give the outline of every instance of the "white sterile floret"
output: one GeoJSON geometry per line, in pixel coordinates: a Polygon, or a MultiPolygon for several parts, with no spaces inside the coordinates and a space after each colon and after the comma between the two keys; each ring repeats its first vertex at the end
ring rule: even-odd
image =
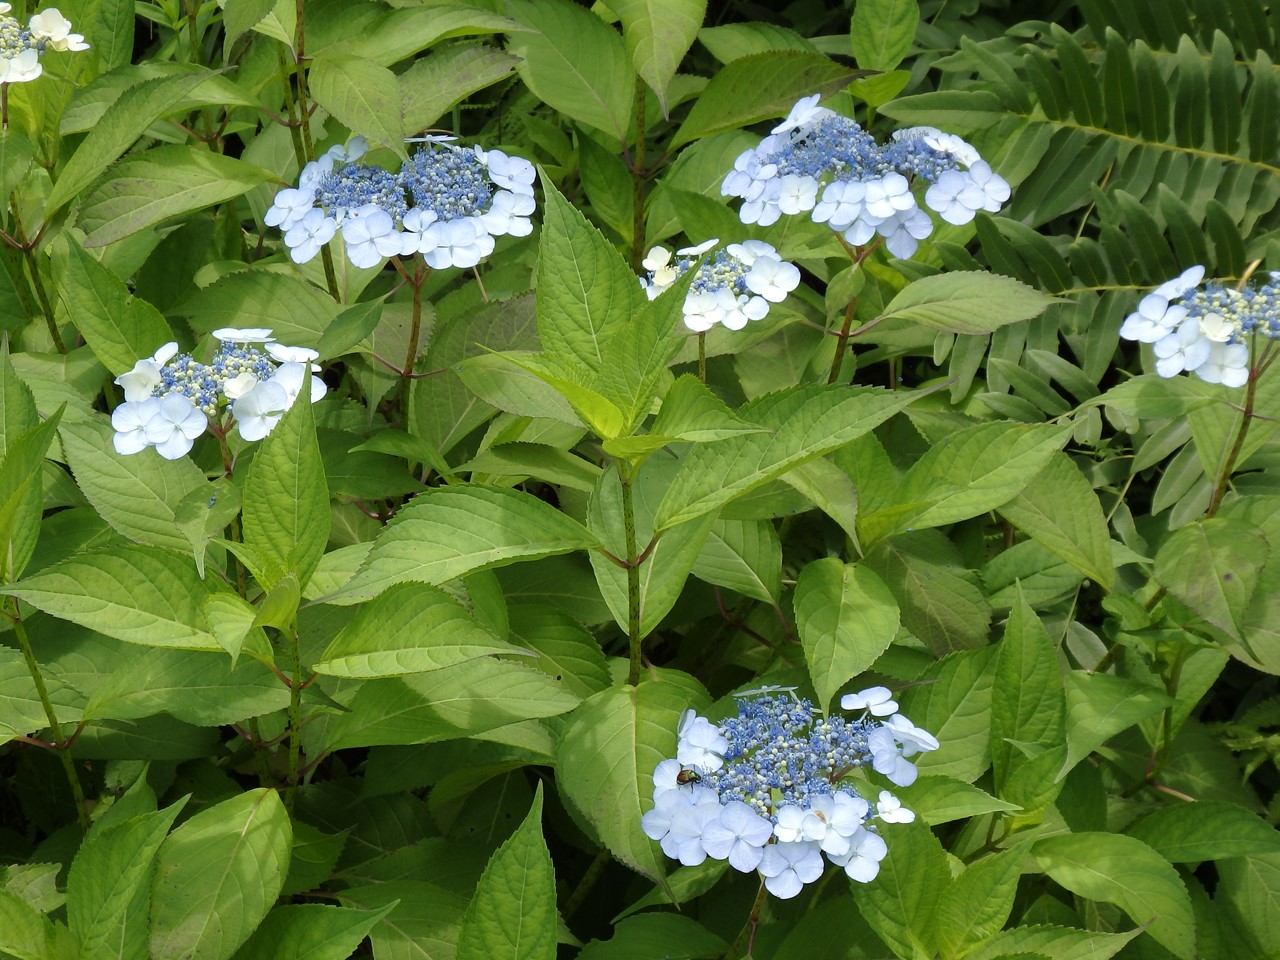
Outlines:
{"type": "Polygon", "coordinates": [[[354,212],[342,225],[342,231],[348,257],[352,264],[360,268],[370,268],[379,265],[384,258],[401,254],[403,247],[403,237],[396,231],[393,218],[385,210],[373,205],[365,205],[354,212]]]}
{"type": "Polygon", "coordinates": [[[775,201],[780,212],[789,216],[814,209],[819,184],[811,177],[788,174],[779,179],[779,190],[775,201]]]}
{"type": "Polygon", "coordinates": [[[840,792],[832,795],[819,795],[811,798],[808,810],[802,824],[802,839],[817,842],[824,853],[838,857],[848,851],[852,837],[863,824],[869,811],[869,804],[863,799],[840,792]]]}
{"type": "Polygon", "coordinates": [[[1249,375],[1249,347],[1242,343],[1228,344],[1214,341],[1211,345],[1209,356],[1194,371],[1197,377],[1206,382],[1213,383],[1221,383],[1229,387],[1240,387],[1247,383],[1249,375]]]}
{"type": "Polygon", "coordinates": [[[811,842],[779,842],[766,847],[758,870],[765,879],[765,888],[780,899],[790,899],[799,894],[805,884],[817,880],[823,872],[823,861],[818,845],[811,842]]]}
{"type": "Polygon", "coordinates": [[[44,41],[52,49],[58,51],[82,51],[90,48],[82,35],[70,33],[72,25],[56,8],[50,7],[31,17],[28,26],[33,37],[44,41]]]}
{"type": "Polygon", "coordinates": [[[984,161],[979,160],[971,165],[968,171],[968,175],[971,181],[982,191],[984,198],[982,209],[988,212],[998,212],[1002,205],[1009,199],[1011,192],[1009,184],[1001,177],[993,172],[990,166],[984,161]]]}
{"type": "Polygon", "coordinates": [[[222,343],[248,344],[267,343],[275,340],[272,329],[268,328],[219,328],[212,331],[212,336],[222,343]]]}
{"type": "Polygon", "coordinates": [[[683,308],[684,323],[691,331],[701,333],[724,321],[729,314],[737,309],[736,297],[731,290],[723,289],[712,291],[691,291],[686,298],[683,308]]]}
{"type": "Polygon", "coordinates": [[[714,724],[689,709],[682,716],[678,731],[677,760],[687,766],[696,766],[703,770],[712,771],[718,770],[723,764],[723,754],[728,748],[728,741],[714,724]]]}
{"type": "Polygon", "coordinates": [[[874,229],[884,238],[886,247],[894,256],[904,259],[912,257],[918,248],[918,241],[927,237],[933,232],[933,222],[919,207],[897,212],[897,213],[879,222],[874,229]]]}
{"type": "Polygon", "coordinates": [[[1175,376],[1182,371],[1194,371],[1208,359],[1211,352],[1212,343],[1203,336],[1197,319],[1189,317],[1182,322],[1175,331],[1154,344],[1154,352],[1157,358],[1156,368],[1159,375],[1166,378],[1175,376]]]}
{"type": "MultiPolygon", "coordinates": [[[[778,259],[777,250],[769,243],[757,240],[746,240],[739,243],[732,243],[726,246],[726,252],[746,267],[751,267],[756,259],[763,256],[778,259]]],[[[773,689],[782,689],[775,686],[773,689]]]]}
{"type": "Polygon", "coordinates": [[[677,779],[681,772],[686,768],[677,759],[667,759],[660,762],[653,773],[654,793],[655,800],[663,793],[674,790],[678,790],[681,786],[677,779]]]}
{"type": "Polygon", "coordinates": [[[310,364],[319,358],[319,354],[315,349],[286,345],[272,342],[266,344],[265,349],[268,354],[279,363],[289,363],[310,364]]]}
{"type": "Polygon", "coordinates": [[[718,238],[713,238],[699,244],[687,247],[681,248],[676,251],[677,256],[686,257],[696,257],[714,248],[719,242],[718,238]]]}
{"type": "Polygon", "coordinates": [[[127,456],[138,453],[150,445],[146,437],[146,425],[157,415],[161,402],[159,398],[150,397],[136,401],[127,401],[118,405],[112,413],[111,422],[114,429],[113,444],[117,453],[127,456]]]}
{"type": "Polygon", "coordinates": [[[1230,320],[1218,313],[1210,313],[1199,317],[1200,330],[1205,338],[1215,343],[1228,343],[1237,333],[1236,325],[1230,320]]]}
{"type": "Polygon", "coordinates": [[[774,834],[780,842],[790,843],[804,840],[804,828],[807,811],[803,808],[793,803],[776,807],[775,816],[774,834]]]}
{"type": "Polygon", "coordinates": [[[134,367],[114,380],[116,384],[122,387],[126,402],[137,402],[152,396],[154,391],[161,383],[161,367],[178,352],[177,343],[172,341],[162,346],[152,357],[136,361],[134,367]]]}
{"type": "Polygon", "coordinates": [[[369,151],[369,145],[367,139],[360,135],[352,136],[345,144],[331,146],[326,152],[325,156],[335,163],[344,163],[357,161],[369,151]]]}
{"type": "Polygon", "coordinates": [[[780,218],[782,212],[778,202],[782,192],[780,180],[773,179],[765,182],[758,196],[744,202],[739,212],[740,218],[744,224],[757,224],[761,226],[770,226],[780,218]]]}
{"type": "Polygon", "coordinates": [[[528,236],[532,231],[532,223],[527,217],[535,211],[535,202],[532,194],[516,193],[503,190],[494,195],[489,209],[480,215],[478,219],[486,231],[493,236],[505,235],[518,236],[528,236]]]}
{"type": "Polygon", "coordinates": [[[881,726],[867,736],[867,746],[871,753],[873,769],[888,778],[894,784],[901,787],[909,786],[916,781],[918,772],[914,764],[903,757],[892,730],[881,726]]]}
{"type": "Polygon", "coordinates": [[[1157,287],[1153,293],[1168,299],[1175,299],[1183,296],[1199,285],[1204,278],[1205,270],[1204,265],[1193,265],[1177,277],[1157,287]]]}
{"type": "Polygon", "coordinates": [[[937,212],[943,220],[954,225],[963,225],[973,221],[977,211],[985,207],[986,195],[982,189],[966,172],[950,170],[942,173],[937,180],[925,192],[925,203],[931,209],[937,212]]]}
{"type": "MultiPolygon", "coordinates": [[[[832,229],[843,232],[860,220],[864,218],[867,184],[861,181],[841,180],[827,185],[823,192],[821,200],[815,205],[812,216],[814,221],[820,223],[828,223],[832,229]]],[[[878,222],[878,218],[869,218],[874,222],[878,222]]]]}
{"type": "Polygon", "coordinates": [[[884,727],[892,731],[893,735],[902,745],[902,755],[908,757],[920,752],[937,750],[940,746],[938,740],[924,729],[917,727],[901,714],[894,714],[883,721],[884,727]]]}
{"type": "Polygon", "coordinates": [[[864,828],[858,831],[851,840],[850,847],[843,855],[828,856],[832,863],[845,869],[846,874],[857,882],[868,883],[875,879],[880,869],[880,863],[887,855],[887,846],[883,837],[864,828]]]}
{"type": "Polygon", "coordinates": [[[772,835],[772,823],[757,813],[745,802],[733,800],[721,807],[718,817],[705,825],[702,836],[702,845],[708,855],[715,859],[727,860],[734,869],[743,872],[750,872],[758,867],[763,857],[765,845],[772,835]]]}
{"type": "Polygon", "coordinates": [[[177,394],[170,394],[159,400],[159,405],[144,427],[147,444],[153,446],[164,459],[174,460],[186,455],[191,449],[195,440],[204,432],[208,425],[208,418],[187,398],[177,394]]]}
{"type": "Polygon", "coordinates": [[[890,689],[883,686],[875,686],[855,693],[846,695],[841,698],[840,705],[842,709],[854,711],[865,710],[878,717],[889,716],[897,713],[898,705],[890,689]]]}
{"type": "Polygon", "coordinates": [[[314,209],[316,192],[314,186],[304,188],[284,188],[277,193],[270,208],[265,213],[263,219],[265,226],[279,226],[282,230],[287,231],[302,221],[306,214],[314,209]]]}
{"type": "Polygon", "coordinates": [[[871,180],[866,183],[865,208],[869,215],[882,220],[903,212],[918,208],[915,199],[911,192],[909,183],[905,177],[897,173],[890,173],[877,180],[871,180]]]}
{"type": "Polygon", "coordinates": [[[833,116],[834,112],[828,109],[817,106],[820,99],[820,94],[814,94],[796,101],[787,117],[779,124],[772,129],[771,134],[783,134],[802,127],[826,116],[833,116]]]}
{"type": "Polygon", "coordinates": [[[428,229],[438,220],[438,216],[434,210],[415,207],[408,210],[402,221],[404,231],[402,240],[403,244],[401,256],[412,256],[417,253],[435,250],[436,241],[427,234],[428,229]]]}
{"type": "Polygon", "coordinates": [[[914,822],[915,818],[914,812],[902,806],[901,801],[887,791],[881,791],[876,806],[876,817],[885,823],[907,823],[914,822]]]}
{"type": "Polygon", "coordinates": [[[39,54],[37,49],[32,46],[21,51],[13,57],[0,57],[0,83],[13,83],[26,82],[37,79],[42,73],[43,68],[39,61],[39,54]]]}
{"type": "Polygon", "coordinates": [[[470,217],[447,221],[437,221],[424,231],[424,246],[432,243],[432,248],[424,251],[424,258],[427,264],[435,270],[450,267],[469,268],[475,266],[494,250],[494,240],[477,220],[470,217]]]}
{"type": "Polygon", "coordinates": [[[1165,294],[1154,292],[1144,297],[1139,303],[1137,310],[1127,316],[1118,333],[1122,338],[1147,343],[1154,343],[1166,337],[1178,327],[1187,316],[1187,309],[1180,305],[1171,305],[1165,294]]]}
{"type": "Polygon", "coordinates": [[[254,374],[248,371],[244,371],[226,380],[222,386],[222,392],[227,399],[233,401],[249,393],[260,381],[254,374]]]}
{"type": "Polygon", "coordinates": [[[259,382],[247,393],[236,399],[231,406],[242,439],[249,441],[261,440],[268,435],[289,407],[289,398],[285,388],[279,383],[272,380],[259,382]]]}
{"type": "Polygon", "coordinates": [[[290,250],[290,258],[296,263],[300,264],[308,262],[318,254],[321,248],[333,238],[338,228],[337,220],[325,215],[324,210],[313,208],[286,230],[283,238],[286,245],[290,250]]]}
{"type": "Polygon", "coordinates": [[[684,866],[695,866],[703,862],[707,856],[704,840],[705,833],[709,825],[719,819],[721,805],[711,792],[694,789],[691,803],[674,808],[670,821],[670,830],[663,842],[665,851],[684,866]]]}
{"type": "Polygon", "coordinates": [[[743,280],[750,291],[773,303],[781,303],[799,284],[801,277],[799,269],[793,264],[781,260],[774,255],[762,254],[752,259],[750,269],[743,280]]]}
{"type": "Polygon", "coordinates": [[[533,197],[533,186],[536,176],[536,169],[532,163],[524,158],[510,156],[499,150],[495,149],[484,152],[477,145],[476,150],[477,156],[488,169],[491,180],[500,187],[513,193],[533,197]]]}
{"type": "Polygon", "coordinates": [[[287,403],[290,407],[309,381],[309,398],[312,403],[318,402],[327,392],[327,386],[321,378],[311,375],[309,364],[290,362],[286,362],[281,364],[270,380],[280,385],[286,391],[287,403]]]}
{"type": "Polygon", "coordinates": [[[981,157],[976,148],[957,135],[945,133],[933,127],[922,126],[895,131],[892,135],[893,140],[901,140],[916,137],[935,150],[953,157],[967,167],[979,161],[981,157]]]}

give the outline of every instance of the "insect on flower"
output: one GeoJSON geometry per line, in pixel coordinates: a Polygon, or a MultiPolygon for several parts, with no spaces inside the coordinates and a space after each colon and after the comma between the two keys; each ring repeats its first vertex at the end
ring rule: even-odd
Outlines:
{"type": "Polygon", "coordinates": [[[680,785],[688,785],[697,783],[702,780],[702,775],[695,769],[686,768],[680,770],[676,777],[676,783],[680,785]]]}

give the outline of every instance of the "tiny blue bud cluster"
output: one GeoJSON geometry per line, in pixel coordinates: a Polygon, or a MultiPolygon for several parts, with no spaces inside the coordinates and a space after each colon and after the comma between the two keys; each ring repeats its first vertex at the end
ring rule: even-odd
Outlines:
{"type": "MultiPolygon", "coordinates": [[[[689,329],[701,333],[719,323],[732,330],[742,329],[749,321],[762,319],[768,314],[771,304],[781,303],[800,282],[800,271],[793,264],[781,260],[773,246],[762,241],[748,240],[717,251],[697,269],[682,308],[684,322],[689,329]]],[[[696,257],[713,248],[719,241],[712,240],[701,245],[677,250],[674,261],[671,252],[660,246],[652,248],[643,263],[649,274],[640,281],[650,299],[657,297],[693,266],[696,257]]]]}
{"type": "Polygon", "coordinates": [[[1237,387],[1247,384],[1250,373],[1251,347],[1260,336],[1265,341],[1280,339],[1280,273],[1270,272],[1262,283],[1235,288],[1212,280],[1202,285],[1205,268],[1197,264],[1142,298],[1136,310],[1127,316],[1120,330],[1121,338],[1153,344],[1158,375],[1171,378],[1184,371],[1193,373],[1203,381],[1237,387]]]}
{"type": "Polygon", "coordinates": [[[848,776],[860,768],[871,768],[899,787],[913,783],[917,769],[906,757],[939,747],[936,739],[901,716],[888,688],[876,687],[841,698],[841,708],[862,711],[858,718],[823,717],[809,701],[770,690],[738,695],[738,714],[717,725],[689,710],[680,719],[676,757],[659,763],[654,774],[654,807],[642,817],[641,827],[669,856],[685,865],[696,865],[708,857],[725,860],[742,872],[759,871],[769,892],[781,898],[793,897],[823,872],[823,855],[861,883],[875,878],[888,849],[875,823],[911,822],[915,816],[887,791],[881,791],[874,811],[848,776]]]}
{"type": "Polygon", "coordinates": [[[917,127],[898,131],[890,142],[880,145],[854,121],[818,105],[818,94],[798,101],[788,116],[758,146],[741,154],[722,185],[722,195],[742,197],[741,221],[769,226],[782,216],[810,211],[813,221],[828,224],[854,246],[865,245],[878,233],[895,257],[910,257],[933,229],[932,219],[920,208],[913,190],[915,183],[927,184],[923,202],[944,220],[957,226],[971,221],[979,210],[997,211],[1010,195],[1009,187],[965,140],[930,127],[917,127]]]}
{"type": "Polygon", "coordinates": [[[265,438],[303,389],[308,389],[312,403],[323,397],[327,389],[323,381],[312,375],[318,355],[315,350],[277,345],[269,329],[221,329],[212,332],[219,345],[210,363],[202,363],[186,352],[179,354],[176,342],[165,343],[152,357],[138,360],[132,369],[113,381],[122,388],[126,399],[112,413],[115,449],[122,455],[131,455],[153,446],[164,459],[177,459],[187,454],[212,421],[217,420],[224,400],[237,423],[241,437],[249,441],[265,438]]]}
{"type": "Polygon", "coordinates": [[[364,138],[356,137],[345,145],[334,147],[302,170],[298,186],[281,189],[263,219],[266,225],[280,227],[294,263],[308,262],[341,230],[348,260],[362,269],[377,266],[385,257],[421,255],[431,268],[474,267],[494,250],[494,238],[502,235],[527,236],[532,230],[534,168],[531,162],[496,150],[464,149],[446,142],[451,137],[428,137],[396,174],[360,160],[368,150],[364,138]]]}

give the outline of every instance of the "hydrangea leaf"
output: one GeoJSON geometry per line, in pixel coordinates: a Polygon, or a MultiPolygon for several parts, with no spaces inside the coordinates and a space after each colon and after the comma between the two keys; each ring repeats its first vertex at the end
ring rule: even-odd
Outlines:
{"type": "MultiPolygon", "coordinates": [[[[470,94],[499,82],[509,76],[520,62],[516,57],[489,46],[459,46],[442,48],[415,60],[410,67],[398,76],[401,98],[402,124],[406,133],[412,134],[430,127],[455,104],[470,94]]],[[[428,14],[438,19],[446,12],[437,8],[428,14]]]]}
{"type": "Polygon", "coordinates": [[[859,67],[865,70],[891,71],[901,63],[913,45],[920,18],[919,6],[915,0],[861,0],[854,8],[851,24],[850,37],[853,56],[859,67]]]}
{"type": "Polygon", "coordinates": [[[739,417],[763,427],[769,432],[743,435],[695,447],[682,461],[681,469],[657,511],[655,529],[660,531],[714,510],[811,459],[823,455],[869,431],[924,394],[919,392],[887,391],[876,388],[823,387],[819,385],[764,397],[739,410],[739,417]]]}
{"type": "Polygon", "coordinates": [[[1029,851],[1023,842],[969,864],[960,875],[952,879],[939,902],[936,928],[942,956],[963,956],[967,950],[991,937],[1003,927],[1012,910],[1022,867],[1029,851]]]}
{"type": "Polygon", "coordinates": [[[557,912],[554,868],[542,832],[543,788],[539,782],[530,812],[513,835],[503,842],[487,864],[462,922],[458,942],[458,960],[554,960],[557,951],[556,940],[557,912]]]}
{"type": "Polygon", "coordinates": [[[950,881],[945,854],[939,842],[920,820],[911,823],[887,825],[881,831],[889,851],[875,880],[865,884],[851,881],[855,903],[869,925],[899,957],[935,956],[937,952],[936,907],[950,881]]]}
{"type": "Polygon", "coordinates": [[[0,581],[12,581],[20,577],[34,551],[40,534],[44,500],[42,477],[43,465],[65,407],[60,407],[54,415],[13,438],[0,465],[0,581]]]}
{"type": "Polygon", "coordinates": [[[781,593],[782,551],[778,534],[771,522],[759,520],[739,520],[718,518],[713,524],[691,571],[693,575],[704,581],[774,605],[778,604],[781,593]]]}
{"type": "Polygon", "coordinates": [[[182,305],[181,311],[196,332],[207,333],[222,327],[263,327],[271,329],[279,341],[294,346],[315,348],[340,314],[347,315],[325,292],[297,276],[272,270],[248,268],[224,275],[191,295],[182,305]]]}
{"type": "Polygon", "coordinates": [[[1174,703],[1161,689],[1123,677],[1073,670],[1064,675],[1068,716],[1066,732],[1068,751],[1066,763],[1056,778],[1061,779],[1074,766],[1117,733],[1156,714],[1174,703]]]}
{"type": "Polygon", "coordinates": [[[67,921],[82,956],[147,957],[148,913],[156,854],[170,827],[185,804],[185,798],[162,810],[143,814],[117,823],[98,822],[90,830],[76,855],[67,878],[67,921]]]}
{"type": "Polygon", "coordinates": [[[1118,905],[1137,925],[1148,925],[1146,932],[1175,956],[1189,960],[1195,955],[1195,934],[1190,900],[1186,888],[1172,865],[1147,845],[1136,839],[1119,834],[1097,832],[1061,835],[1042,839],[1034,844],[1033,853],[1043,872],[1068,890],[1084,898],[1118,905]]]}
{"type": "Polygon", "coordinates": [[[388,904],[376,909],[360,909],[312,903],[280,904],[271,910],[236,955],[236,960],[345,960],[354,955],[371,929],[392,911],[394,905],[388,904]]]}
{"type": "Polygon", "coordinates": [[[172,145],[152,149],[129,156],[113,166],[84,200],[80,208],[79,225],[87,232],[82,244],[86,248],[108,245],[166,221],[240,196],[262,183],[275,179],[273,173],[240,160],[185,145],[172,145]]]}
{"type": "Polygon", "coordinates": [[[561,0],[505,0],[508,15],[530,29],[510,36],[507,48],[520,59],[519,74],[531,91],[543,102],[576,121],[602,130],[621,146],[626,141],[632,115],[635,75],[629,64],[622,38],[594,12],[561,0]]]}
{"type": "Polygon", "coordinates": [[[624,41],[635,70],[654,92],[664,115],[668,113],[667,89],[681,62],[697,36],[706,12],[706,0],[613,0],[610,6],[622,22],[624,41]]]}
{"type": "Polygon", "coordinates": [[[1098,931],[1047,925],[1015,926],[998,933],[986,943],[965,956],[971,960],[1006,960],[1017,957],[1038,958],[1043,957],[1058,960],[1109,960],[1127,944],[1143,932],[1140,928],[1122,933],[1106,933],[1098,931]]]}
{"type": "Polygon", "coordinates": [[[520,654],[525,651],[501,641],[479,625],[457,600],[440,590],[423,584],[402,584],[390,589],[360,610],[329,644],[313,666],[315,672],[334,676],[360,678],[388,677],[429,671],[480,657],[501,653],[520,654]]]}
{"type": "Polygon", "coordinates": [[[1267,854],[1280,854],[1280,831],[1253,812],[1235,804],[1211,800],[1200,800],[1194,803],[1178,803],[1158,808],[1137,820],[1125,830],[1128,835],[1144,842],[1162,856],[1174,863],[1196,863],[1207,860],[1220,860],[1234,857],[1267,854]]]}
{"type": "MultiPolygon", "coordinates": [[[[976,786],[946,775],[921,775],[913,785],[894,791],[906,807],[914,811],[923,821],[931,826],[986,814],[1016,811],[1018,806],[991,796],[976,786]]],[[[923,754],[916,762],[933,755],[923,754]]],[[[947,739],[939,738],[940,744],[947,744],[947,739]]]]}
{"type": "MultiPolygon", "coordinates": [[[[273,567],[297,575],[300,585],[304,587],[317,566],[327,544],[331,521],[328,489],[315,432],[309,381],[304,384],[303,392],[261,443],[250,466],[244,489],[242,510],[244,543],[267,558],[273,567]]],[[[275,585],[273,581],[262,584],[269,589],[275,585]]]]}
{"type": "Polygon", "coordinates": [[[406,154],[400,108],[401,100],[400,89],[396,76],[392,71],[372,60],[346,54],[322,53],[314,59],[308,72],[310,91],[316,101],[353,132],[364,136],[372,143],[386,148],[403,158],[406,154]]]}
{"type": "Polygon", "coordinates": [[[513,603],[509,609],[512,641],[536,653],[537,657],[529,665],[559,679],[571,691],[584,699],[607,687],[610,679],[606,659],[594,635],[569,614],[547,603],[513,603]]]}
{"type": "Polygon", "coordinates": [[[364,563],[345,589],[327,599],[368,599],[399,582],[413,581],[440,584],[474,571],[597,546],[599,540],[581,524],[530,494],[508,488],[476,485],[432,488],[417,496],[379,536],[364,563]]]}
{"type": "Polygon", "coordinates": [[[174,339],[171,329],[161,314],[149,303],[133,296],[122,280],[107,267],[65,236],[60,236],[52,245],[54,264],[58,279],[59,313],[74,324],[101,363],[115,376],[130,371],[138,359],[151,356],[161,345],[174,339]]]}
{"type": "Polygon", "coordinates": [[[657,844],[647,838],[640,828],[641,815],[652,806],[653,774],[659,762],[674,754],[677,727],[682,711],[692,703],[696,708],[707,700],[698,683],[671,671],[663,671],[657,679],[643,679],[637,686],[623,685],[611,687],[587,700],[567,719],[557,754],[556,779],[562,794],[595,830],[601,842],[622,862],[657,883],[664,874],[664,859],[657,844]]]}
{"type": "Polygon", "coordinates": [[[200,811],[173,831],[161,845],[156,860],[156,877],[151,897],[150,954],[154,960],[185,958],[227,960],[251,934],[275,902],[288,869],[292,834],[289,816],[276,790],[253,789],[200,811]]]}
{"type": "Polygon", "coordinates": [[[0,951],[19,960],[46,960],[50,956],[47,943],[53,940],[54,929],[50,920],[16,894],[0,888],[0,951]]]}
{"type": "Polygon", "coordinates": [[[889,302],[878,320],[903,320],[936,330],[962,334],[988,333],[1001,327],[1039,316],[1054,300],[1035,289],[1009,277],[978,271],[956,271],[927,276],[910,283],[889,302]]]}
{"type": "Polygon", "coordinates": [[[1241,627],[1257,584],[1259,573],[1269,556],[1270,546],[1258,529],[1247,521],[1225,518],[1211,518],[1182,528],[1167,539],[1155,557],[1154,579],[1198,616],[1238,641],[1242,639],[1241,627]]]}
{"type": "Polygon", "coordinates": [[[210,586],[200,579],[187,558],[158,548],[129,545],[93,553],[79,554],[3,590],[50,614],[124,641],[143,645],[191,649],[217,650],[221,648],[209,630],[202,608],[203,599],[210,591],[210,586]]]}
{"type": "Polygon", "coordinates": [[[822,558],[806,564],[797,579],[793,601],[797,628],[821,709],[826,712],[835,693],[849,680],[867,670],[893,641],[900,623],[898,605],[891,591],[870,568],[864,565],[843,563],[837,558],[822,558]]]}

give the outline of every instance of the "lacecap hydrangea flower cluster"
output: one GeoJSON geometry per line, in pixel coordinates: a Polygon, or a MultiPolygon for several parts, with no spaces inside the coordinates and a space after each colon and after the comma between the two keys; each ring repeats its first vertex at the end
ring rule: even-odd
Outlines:
{"type": "Polygon", "coordinates": [[[875,824],[911,822],[916,816],[888,791],[881,791],[874,809],[847,777],[859,767],[870,767],[898,786],[908,786],[916,780],[916,766],[906,758],[940,746],[934,737],[902,716],[888,688],[875,687],[841,698],[841,709],[861,712],[859,718],[823,717],[808,700],[768,690],[739,695],[737,715],[715,724],[689,709],[679,723],[676,758],[661,761],[654,772],[654,807],[641,818],[644,834],[659,842],[666,855],[689,867],[709,858],[724,860],[741,872],[759,871],[769,892],[782,899],[794,897],[824,872],[823,856],[860,883],[873,880],[888,849],[875,824]]]}
{"type": "Polygon", "coordinates": [[[0,2],[0,83],[15,83],[35,80],[42,74],[43,68],[39,60],[46,50],[65,51],[82,51],[90,48],[82,35],[71,32],[72,24],[56,8],[50,7],[32,16],[25,27],[10,14],[12,7],[8,2],[0,2]]]}
{"type": "Polygon", "coordinates": [[[356,136],[344,146],[336,146],[302,168],[298,187],[281,189],[263,218],[267,226],[280,226],[293,262],[309,262],[340,229],[350,263],[362,268],[377,266],[384,257],[422,255],[430,268],[473,267],[494,250],[494,238],[502,235],[527,236],[533,229],[528,217],[535,209],[533,187],[536,171],[529,161],[496,150],[466,149],[447,143],[453,137],[432,136],[416,141],[420,146],[396,173],[360,161],[368,149],[365,139],[356,136]]]}
{"type": "MultiPolygon", "coordinates": [[[[772,245],[758,240],[748,240],[719,250],[698,268],[682,308],[684,322],[690,330],[701,333],[720,323],[730,330],[741,330],[749,321],[764,319],[772,304],[781,303],[800,282],[800,272],[796,266],[781,259],[772,245]]],[[[697,257],[714,248],[719,241],[714,239],[700,245],[676,250],[674,259],[670,251],[660,246],[652,247],[643,263],[649,275],[640,281],[651,301],[693,266],[697,257]]]]}
{"type": "Polygon", "coordinates": [[[1236,289],[1211,280],[1201,286],[1206,268],[1196,264],[1176,278],[1161,285],[1141,300],[1136,311],[1127,316],[1120,330],[1120,337],[1153,345],[1158,375],[1168,378],[1187,370],[1206,382],[1238,387],[1248,382],[1250,363],[1250,339],[1256,335],[1271,340],[1280,339],[1280,273],[1272,272],[1263,284],[1236,289]]]}
{"type": "Polygon", "coordinates": [[[855,121],[818,105],[819,94],[797,101],[788,116],[758,146],[741,154],[722,184],[722,195],[743,198],[740,214],[743,223],[769,225],[786,215],[810,212],[815,222],[828,224],[854,246],[863,246],[878,232],[890,252],[899,258],[909,258],[934,227],[931,217],[919,207],[914,187],[925,183],[924,204],[949,224],[968,224],[980,209],[995,213],[1010,196],[1010,187],[965,140],[928,126],[897,130],[890,141],[881,145],[855,121]]]}
{"type": "Polygon", "coordinates": [[[112,413],[114,449],[122,455],[131,455],[153,446],[162,458],[172,460],[185,456],[212,421],[219,420],[225,407],[235,419],[242,440],[257,441],[268,435],[300,393],[307,389],[312,403],[324,397],[328,387],[312,373],[321,369],[312,362],[319,357],[315,350],[278,344],[268,328],[237,329],[227,328],[212,331],[219,344],[210,364],[201,363],[188,354],[179,354],[176,342],[165,343],[152,357],[138,360],[132,369],[113,381],[123,388],[125,399],[112,413]]]}

